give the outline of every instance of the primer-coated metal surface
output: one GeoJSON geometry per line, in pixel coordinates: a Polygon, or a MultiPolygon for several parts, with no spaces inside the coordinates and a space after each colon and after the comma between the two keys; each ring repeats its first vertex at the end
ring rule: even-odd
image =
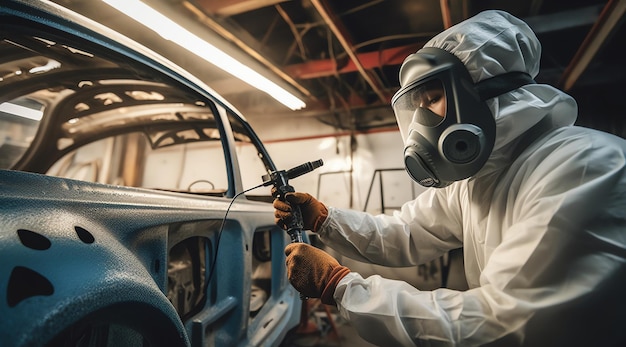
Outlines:
{"type": "MultiPolygon", "coordinates": [[[[298,295],[286,281],[283,248],[290,241],[285,232],[274,225],[272,204],[244,195],[240,167],[250,165],[237,159],[238,146],[256,153],[265,173],[276,170],[269,155],[243,116],[206,86],[173,64],[107,29],[45,1],[4,1],[0,8],[0,73],[0,104],[20,107],[16,110],[0,109],[0,238],[0,345],[7,346],[82,345],[115,346],[277,346],[299,321],[301,305],[298,295]],[[184,192],[166,187],[141,188],[142,173],[150,168],[149,154],[160,160],[176,158],[175,149],[182,146],[184,155],[194,154],[201,142],[212,150],[197,164],[216,169],[224,176],[214,189],[190,195],[191,186],[184,192]],[[105,143],[103,159],[92,166],[69,170],[93,143],[105,143]],[[93,179],[76,179],[78,169],[89,169],[93,179]],[[41,110],[41,121],[23,118],[29,113],[41,110]]],[[[156,170],[153,175],[169,175],[156,170]]]]}

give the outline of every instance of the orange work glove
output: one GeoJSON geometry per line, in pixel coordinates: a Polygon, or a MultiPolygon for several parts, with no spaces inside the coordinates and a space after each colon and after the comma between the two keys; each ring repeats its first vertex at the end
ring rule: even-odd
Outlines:
{"type": "Polygon", "coordinates": [[[275,210],[274,214],[275,218],[275,223],[284,228],[288,221],[293,217],[291,213],[292,209],[290,204],[295,204],[300,205],[302,216],[304,229],[316,232],[319,230],[318,229],[328,216],[328,211],[325,205],[307,193],[291,192],[285,195],[286,202],[276,198],[273,203],[275,210]]]}
{"type": "Polygon", "coordinates": [[[327,253],[320,249],[305,243],[291,243],[285,247],[287,273],[288,279],[294,288],[298,290],[301,294],[311,298],[321,298],[322,303],[329,305],[337,305],[333,297],[336,287],[340,280],[347,275],[350,271],[347,267],[340,265],[337,260],[327,253]]]}

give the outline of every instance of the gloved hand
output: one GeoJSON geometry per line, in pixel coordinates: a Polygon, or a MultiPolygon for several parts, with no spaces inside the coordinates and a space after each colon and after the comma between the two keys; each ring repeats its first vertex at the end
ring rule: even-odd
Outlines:
{"type": "Polygon", "coordinates": [[[337,285],[341,279],[345,277],[350,271],[347,267],[340,265],[337,260],[327,253],[320,249],[305,243],[291,243],[285,247],[287,273],[288,279],[294,288],[298,290],[301,294],[311,298],[321,298],[322,303],[337,306],[333,296],[337,285]]]}
{"type": "Polygon", "coordinates": [[[284,228],[288,221],[293,217],[291,213],[292,211],[290,203],[300,205],[303,221],[304,229],[316,232],[328,215],[328,211],[325,205],[307,193],[291,192],[285,195],[286,202],[276,198],[273,203],[275,210],[274,214],[275,218],[275,223],[284,228]]]}

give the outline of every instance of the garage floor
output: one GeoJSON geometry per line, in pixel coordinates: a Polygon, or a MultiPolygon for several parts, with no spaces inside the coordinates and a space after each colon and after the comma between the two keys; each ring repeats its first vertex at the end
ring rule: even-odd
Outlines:
{"type": "Polygon", "coordinates": [[[301,325],[298,329],[296,334],[287,341],[284,347],[370,347],[376,346],[365,341],[359,337],[356,331],[349,323],[339,316],[336,308],[321,304],[319,300],[314,299],[310,299],[305,302],[308,308],[304,313],[309,315],[306,325],[301,325]]]}

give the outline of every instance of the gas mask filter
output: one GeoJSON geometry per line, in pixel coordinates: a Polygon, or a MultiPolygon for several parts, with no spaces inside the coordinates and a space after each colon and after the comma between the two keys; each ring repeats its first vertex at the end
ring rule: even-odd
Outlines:
{"type": "Polygon", "coordinates": [[[484,100],[504,93],[529,83],[533,83],[532,78],[524,73],[512,73],[499,76],[474,84],[469,73],[463,63],[454,55],[444,50],[432,47],[426,47],[408,57],[403,64],[399,74],[402,87],[392,98],[392,105],[405,146],[404,157],[406,171],[418,183],[427,187],[445,187],[453,182],[465,179],[475,174],[482,168],[492,152],[495,140],[495,120],[484,100]]]}

